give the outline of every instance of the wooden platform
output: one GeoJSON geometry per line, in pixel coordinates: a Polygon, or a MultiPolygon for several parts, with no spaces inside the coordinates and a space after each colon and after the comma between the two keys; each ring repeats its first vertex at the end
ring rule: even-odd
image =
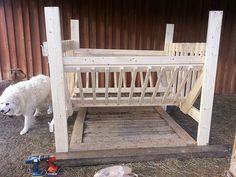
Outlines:
{"type": "Polygon", "coordinates": [[[70,151],[85,151],[106,150],[123,149],[167,147],[185,147],[190,145],[192,146],[196,145],[196,141],[181,128],[161,107],[115,107],[109,108],[83,108],[78,114],[75,122],[70,145],[70,151]]]}

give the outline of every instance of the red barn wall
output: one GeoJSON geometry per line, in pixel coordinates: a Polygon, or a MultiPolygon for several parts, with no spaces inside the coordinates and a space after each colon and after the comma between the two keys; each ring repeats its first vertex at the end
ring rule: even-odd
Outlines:
{"type": "Polygon", "coordinates": [[[80,27],[81,47],[98,48],[135,49],[163,49],[165,26],[166,23],[175,23],[174,42],[205,42],[207,26],[208,14],[209,10],[224,10],[223,24],[219,58],[217,75],[216,90],[217,94],[236,94],[236,0],[183,0],[179,1],[171,0],[98,0],[0,0],[0,79],[7,79],[9,70],[16,67],[20,68],[27,73],[28,77],[41,73],[48,74],[48,63],[47,58],[41,56],[40,44],[46,40],[44,13],[44,6],[59,6],[61,11],[61,23],[63,35],[63,39],[70,39],[70,18],[80,19],[80,27]]]}

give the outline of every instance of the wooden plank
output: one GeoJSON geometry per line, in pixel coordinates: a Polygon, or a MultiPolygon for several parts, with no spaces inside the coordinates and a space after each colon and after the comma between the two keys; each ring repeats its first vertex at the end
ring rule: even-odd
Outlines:
{"type": "Polygon", "coordinates": [[[73,46],[74,49],[76,49],[80,48],[80,42],[79,27],[79,20],[73,20],[75,19],[71,20],[70,19],[71,31],[71,40],[72,40],[74,41],[73,46]]]}
{"type": "Polygon", "coordinates": [[[68,133],[67,129],[66,106],[66,100],[64,83],[65,83],[63,61],[61,39],[60,21],[59,8],[57,7],[45,7],[45,16],[47,36],[48,47],[50,66],[51,85],[52,91],[52,99],[55,124],[55,138],[56,152],[68,152],[68,133]]]}
{"type": "MultiPolygon", "coordinates": [[[[80,107],[105,107],[109,106],[110,107],[115,107],[119,106],[122,107],[131,106],[128,102],[128,97],[124,97],[121,99],[119,104],[117,104],[117,97],[109,97],[109,102],[107,106],[105,103],[104,104],[105,98],[103,97],[97,97],[95,106],[93,103],[93,98],[89,97],[90,98],[84,98],[84,100],[85,101],[81,102],[80,98],[78,98],[72,97],[71,100],[72,100],[73,110],[77,110],[79,106],[80,107]]],[[[183,103],[185,99],[184,98],[182,99],[180,98],[178,102],[174,103],[173,100],[173,98],[166,98],[163,103],[163,101],[162,98],[156,98],[156,102],[152,103],[151,104],[150,99],[149,97],[143,99],[143,103],[142,106],[154,106],[173,105],[178,106],[178,105],[183,103]]],[[[140,106],[140,101],[139,97],[133,97],[132,106],[140,106]]]]}
{"type": "Polygon", "coordinates": [[[95,78],[95,71],[93,67],[91,71],[92,82],[92,86],[93,100],[93,104],[96,104],[96,91],[95,78]]]}
{"type": "Polygon", "coordinates": [[[83,138],[84,124],[85,117],[87,112],[87,108],[81,108],[79,112],[78,111],[77,115],[74,125],[72,134],[71,139],[70,146],[73,146],[77,144],[82,142],[83,138]]]}
{"type": "Polygon", "coordinates": [[[166,24],[166,28],[165,39],[164,51],[166,51],[167,53],[168,48],[168,44],[173,42],[174,30],[174,24],[166,24]]]}
{"type": "Polygon", "coordinates": [[[139,102],[141,105],[143,102],[143,101],[145,94],[148,83],[149,78],[151,71],[152,68],[150,67],[148,67],[147,70],[144,82],[142,88],[142,90],[139,102]]]}
{"type": "Polygon", "coordinates": [[[110,143],[105,141],[100,143],[99,142],[92,144],[91,142],[78,144],[76,146],[72,147],[70,147],[70,150],[75,151],[79,150],[79,149],[83,151],[100,150],[108,149],[106,150],[113,149],[122,149],[137,148],[158,147],[167,147],[182,146],[186,146],[186,145],[182,139],[177,137],[178,136],[174,136],[170,138],[164,138],[155,140],[145,139],[147,140],[143,139],[134,141],[131,140],[111,142],[110,143]]]}
{"type": "Polygon", "coordinates": [[[143,134],[148,134],[146,133],[154,134],[155,132],[158,133],[162,132],[165,133],[168,131],[173,133],[173,131],[167,124],[165,125],[164,125],[156,127],[137,127],[118,128],[115,128],[113,129],[109,127],[105,128],[89,129],[86,128],[84,131],[85,134],[89,134],[89,136],[106,135],[104,134],[109,135],[111,132],[111,135],[115,134],[116,135],[124,135],[132,133],[136,133],[136,135],[143,134]]]}
{"type": "Polygon", "coordinates": [[[208,26],[207,39],[207,44],[205,62],[203,70],[203,75],[204,73],[203,79],[202,90],[200,108],[200,118],[198,128],[198,132],[197,139],[198,145],[205,145],[209,143],[210,130],[212,111],[215,85],[216,73],[218,56],[221,31],[223,12],[224,11],[210,11],[209,16],[208,26]]]}
{"type": "Polygon", "coordinates": [[[188,56],[188,60],[186,60],[186,57],[182,56],[131,56],[114,56],[108,57],[102,56],[104,57],[64,57],[64,65],[67,66],[73,65],[80,66],[85,66],[89,65],[90,66],[94,65],[94,68],[96,65],[101,66],[109,66],[109,67],[117,65],[119,66],[123,65],[124,67],[128,65],[142,65],[146,66],[147,64],[151,66],[154,65],[181,65],[200,64],[204,64],[204,60],[203,57],[195,56],[188,56]]]}
{"type": "Polygon", "coordinates": [[[187,114],[188,112],[191,108],[199,95],[201,91],[203,78],[203,74],[202,72],[196,81],[187,98],[185,102],[181,105],[180,104],[180,109],[183,113],[187,114]]]}
{"type": "Polygon", "coordinates": [[[79,55],[80,54],[86,54],[88,56],[97,56],[101,55],[102,56],[111,55],[109,56],[118,55],[132,55],[139,56],[137,55],[153,56],[151,55],[161,56],[165,55],[164,51],[160,50],[161,51],[155,50],[130,50],[112,49],[92,49],[85,48],[81,49],[75,50],[75,54],[79,55]]]}
{"type": "Polygon", "coordinates": [[[104,150],[88,151],[84,151],[64,153],[51,154],[56,156],[57,160],[57,164],[63,166],[78,166],[91,165],[121,163],[139,162],[146,161],[153,161],[164,160],[174,158],[182,159],[203,158],[210,157],[208,158],[219,157],[226,157],[229,153],[228,148],[222,145],[212,145],[208,146],[202,146],[168,147],[136,148],[122,149],[104,150]]]}
{"type": "Polygon", "coordinates": [[[162,68],[160,72],[158,72],[157,76],[158,74],[158,80],[157,81],[152,95],[151,102],[154,102],[156,96],[161,82],[161,78],[163,73],[164,68],[162,68]]]}
{"type": "Polygon", "coordinates": [[[172,134],[174,134],[173,130],[168,126],[164,127],[165,126],[160,126],[162,127],[157,127],[161,129],[162,130],[144,131],[142,131],[147,129],[140,129],[142,128],[136,129],[140,131],[136,131],[135,127],[133,130],[134,131],[127,131],[129,130],[128,127],[126,132],[125,130],[119,131],[114,131],[110,130],[102,131],[94,131],[96,132],[90,131],[88,132],[83,134],[83,136],[86,141],[90,141],[91,140],[91,143],[102,142],[103,142],[107,141],[111,143],[115,141],[117,141],[122,137],[126,137],[126,138],[122,138],[123,140],[126,139],[131,140],[136,139],[131,137],[134,137],[141,136],[141,140],[143,136],[145,138],[143,139],[148,139],[148,136],[152,137],[153,139],[152,135],[160,135],[159,138],[162,136],[167,138],[172,134]],[[92,139],[95,139],[94,142],[92,139]],[[128,136],[130,138],[127,138],[128,136]],[[117,138],[118,137],[120,138],[117,138]]]}
{"type": "Polygon", "coordinates": [[[77,74],[78,80],[78,84],[80,96],[82,102],[83,104],[84,99],[83,88],[82,84],[82,80],[80,68],[77,68],[77,74]]]}
{"type": "Polygon", "coordinates": [[[123,78],[123,87],[126,88],[127,87],[127,83],[126,76],[127,78],[126,74],[127,74],[125,69],[124,67],[124,71],[122,76],[123,78]]]}
{"type": "Polygon", "coordinates": [[[230,169],[229,170],[231,174],[235,177],[236,175],[236,134],[235,132],[234,143],[232,150],[232,155],[230,165],[230,169]]]}
{"type": "Polygon", "coordinates": [[[113,73],[114,77],[113,75],[114,79],[114,88],[117,88],[117,73],[115,72],[113,73]]]}
{"type": "Polygon", "coordinates": [[[89,88],[89,72],[86,72],[86,88],[89,88]]]}
{"type": "Polygon", "coordinates": [[[122,84],[123,76],[124,68],[120,68],[119,76],[118,87],[117,100],[118,98],[117,103],[119,106],[121,94],[122,84]]]}
{"type": "Polygon", "coordinates": [[[134,68],[132,73],[132,77],[131,86],[129,87],[131,87],[129,95],[129,104],[131,104],[133,95],[133,91],[135,86],[136,77],[137,73],[136,68],[134,68]]]}
{"type": "MultiPolygon", "coordinates": [[[[33,67],[33,71],[34,75],[41,74],[42,72],[42,61],[40,47],[40,30],[38,8],[38,2],[36,1],[29,1],[29,9],[30,25],[31,23],[30,29],[32,44],[31,42],[32,51],[33,67]]],[[[18,44],[21,46],[17,46],[17,48],[21,47],[20,53],[17,53],[18,59],[19,62],[20,60],[24,61],[25,59],[25,51],[28,49],[22,49],[23,46],[24,48],[24,39],[23,30],[21,36],[16,36],[16,39],[21,39],[22,41],[23,42],[18,44]],[[21,59],[19,60],[19,56],[23,58],[21,59]]],[[[22,24],[18,24],[20,25],[16,28],[19,30],[24,28],[19,26],[22,24]]],[[[20,13],[19,15],[18,13],[17,15],[20,20],[21,16],[20,13]]],[[[19,7],[16,8],[18,9],[14,11],[17,11],[22,9],[19,7]]],[[[54,26],[55,29],[58,26],[54,26]]],[[[22,67],[21,64],[20,67],[22,67]]],[[[25,71],[24,68],[23,71],[25,71]]]]}
{"type": "Polygon", "coordinates": [[[175,122],[161,107],[155,107],[155,108],[158,112],[159,113],[161,114],[162,118],[166,120],[168,123],[178,135],[181,139],[183,139],[186,144],[189,145],[195,145],[196,143],[196,142],[188,133],[184,131],[182,127],[175,122]]]}
{"type": "MultiPolygon", "coordinates": [[[[10,79],[8,73],[11,67],[10,60],[9,47],[7,34],[7,30],[6,17],[4,11],[4,2],[2,1],[0,1],[0,42],[0,49],[1,65],[0,64],[2,74],[1,74],[3,79],[10,79]]],[[[19,57],[21,57],[20,55],[19,57]]]]}
{"type": "Polygon", "coordinates": [[[170,131],[169,134],[155,134],[149,135],[143,134],[136,136],[125,136],[127,135],[121,136],[112,136],[106,135],[104,136],[100,135],[95,138],[96,137],[85,136],[84,134],[83,139],[83,143],[95,145],[101,143],[109,143],[111,147],[117,143],[122,142],[128,142],[145,141],[156,141],[162,139],[169,140],[178,139],[179,137],[174,133],[170,131]]]}
{"type": "Polygon", "coordinates": [[[141,112],[147,111],[145,112],[154,112],[154,111],[156,112],[154,108],[152,107],[141,107],[138,109],[135,107],[117,107],[106,109],[108,108],[98,108],[94,107],[96,108],[89,108],[88,110],[89,114],[93,114],[108,113],[114,113],[112,114],[116,113],[127,112],[133,113],[142,111],[141,112]]]}
{"type": "Polygon", "coordinates": [[[70,94],[67,77],[65,77],[65,84],[64,82],[65,89],[66,103],[66,113],[67,111],[66,117],[69,118],[67,117],[72,116],[73,112],[72,105],[72,103],[70,99],[71,94],[70,94]]]}
{"type": "Polygon", "coordinates": [[[106,68],[105,71],[105,103],[107,106],[108,102],[108,95],[109,89],[108,91],[109,85],[109,68],[106,68]]]}
{"type": "MultiPolygon", "coordinates": [[[[86,121],[85,123],[86,127],[103,127],[107,126],[112,127],[110,126],[115,127],[113,126],[122,127],[134,127],[147,126],[152,127],[150,126],[154,127],[159,125],[159,123],[162,124],[166,123],[165,122],[165,120],[154,120],[156,121],[152,120],[154,121],[136,121],[135,124],[126,124],[125,125],[126,121],[121,122],[117,121],[118,122],[112,121],[114,122],[106,121],[99,121],[95,122],[96,124],[92,121],[88,122],[86,121]]],[[[133,122],[131,121],[127,121],[127,123],[133,122]]]]}
{"type": "MultiPolygon", "coordinates": [[[[2,23],[6,20],[7,21],[6,26],[7,26],[6,31],[7,29],[8,42],[11,65],[11,68],[17,68],[17,62],[16,49],[14,27],[13,12],[12,5],[12,1],[5,0],[4,3],[5,3],[5,20],[1,17],[1,29],[2,27],[1,32],[4,28],[3,27],[4,27],[2,23]]],[[[31,42],[30,35],[29,14],[28,5],[25,0],[22,3],[22,8],[23,16],[24,22],[23,20],[24,25],[25,43],[27,49],[26,54],[28,75],[32,76],[32,59],[31,42]],[[31,72],[28,71],[30,70],[31,72]]],[[[8,58],[3,57],[5,61],[8,58]]],[[[3,4],[1,4],[1,7],[3,7],[3,4]]],[[[2,42],[3,44],[3,40],[1,40],[2,42]]],[[[2,50],[0,53],[2,54],[2,50]]]]}
{"type": "Polygon", "coordinates": [[[200,116],[200,112],[197,108],[193,107],[189,110],[188,115],[190,116],[197,122],[199,123],[200,116]]]}

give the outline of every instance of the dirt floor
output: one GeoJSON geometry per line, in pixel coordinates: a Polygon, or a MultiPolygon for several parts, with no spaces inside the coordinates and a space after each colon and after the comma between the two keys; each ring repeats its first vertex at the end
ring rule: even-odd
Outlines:
{"type": "MultiPolygon", "coordinates": [[[[51,120],[51,116],[43,116],[36,119],[35,124],[30,132],[22,136],[19,133],[23,126],[23,117],[8,117],[0,115],[0,177],[12,177],[31,176],[31,167],[24,164],[24,160],[31,154],[54,152],[54,135],[48,132],[48,127],[47,122],[51,120]]],[[[225,169],[226,171],[229,167],[230,156],[225,158],[212,158],[198,159],[198,158],[186,160],[168,159],[160,162],[129,163],[128,166],[132,167],[133,171],[139,175],[139,177],[212,177],[223,176],[225,169]]],[[[236,97],[222,96],[216,96],[214,103],[212,125],[210,141],[210,144],[226,144],[232,146],[234,135],[236,128],[236,97]]],[[[64,167],[60,175],[64,177],[92,177],[96,171],[109,165],[100,166],[78,167],[74,168],[64,167]]],[[[191,119],[183,114],[176,108],[172,108],[168,111],[174,118],[180,124],[194,137],[196,137],[197,124],[191,119]]],[[[69,131],[71,134],[74,119],[69,119],[69,131]]]]}

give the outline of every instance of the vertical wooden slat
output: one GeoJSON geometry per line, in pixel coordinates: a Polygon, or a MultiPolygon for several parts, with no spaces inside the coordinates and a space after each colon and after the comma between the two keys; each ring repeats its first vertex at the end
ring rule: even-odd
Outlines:
{"type": "Polygon", "coordinates": [[[93,67],[91,73],[92,81],[92,85],[93,99],[93,104],[96,104],[96,91],[95,78],[95,70],[93,67]]]}
{"type": "Polygon", "coordinates": [[[33,61],[33,69],[34,75],[36,75],[42,73],[42,64],[40,47],[40,38],[39,23],[39,19],[38,6],[36,1],[35,0],[33,1],[29,1],[29,11],[30,15],[31,31],[31,38],[33,42],[31,43],[32,47],[33,61]]]}
{"type": "Polygon", "coordinates": [[[76,49],[76,48],[80,48],[80,41],[79,26],[79,20],[70,20],[71,32],[70,31],[71,35],[71,40],[74,40],[73,48],[76,49]]]}
{"type": "MultiPolygon", "coordinates": [[[[48,39],[46,39],[45,22],[44,10],[45,2],[43,1],[38,1],[38,6],[39,6],[38,10],[39,14],[39,21],[40,37],[40,43],[41,45],[48,39]]],[[[42,58],[41,57],[42,63],[42,73],[46,75],[49,75],[48,61],[47,57],[41,56],[42,58]]],[[[27,47],[26,48],[27,50],[27,47]]],[[[27,51],[26,52],[27,54],[27,51]]]]}
{"type": "Polygon", "coordinates": [[[86,72],[86,88],[89,88],[89,72],[86,72]]]}
{"type": "Polygon", "coordinates": [[[120,104],[120,100],[121,94],[122,84],[123,76],[124,68],[122,68],[124,67],[120,68],[119,76],[118,87],[117,100],[118,98],[117,102],[118,106],[120,104]]]}
{"type": "Polygon", "coordinates": [[[142,104],[143,102],[143,101],[145,94],[148,83],[149,78],[151,71],[152,68],[150,67],[148,67],[145,78],[144,83],[142,87],[141,95],[139,100],[139,104],[142,104]]]}
{"type": "Polygon", "coordinates": [[[7,28],[6,24],[4,7],[3,0],[0,0],[0,58],[1,70],[3,79],[9,79],[9,75],[8,74],[10,67],[10,59],[8,43],[7,32],[7,28]]]}
{"type": "Polygon", "coordinates": [[[107,105],[108,104],[108,100],[109,86],[109,68],[105,68],[105,104],[107,105]]]}
{"type": "Polygon", "coordinates": [[[141,83],[141,87],[143,87],[144,80],[143,76],[143,72],[139,72],[140,79],[141,83]]]}
{"type": "MultiPolygon", "coordinates": [[[[5,16],[6,17],[7,33],[9,46],[9,50],[10,58],[11,68],[17,68],[17,62],[16,51],[15,40],[14,25],[13,15],[12,6],[12,1],[8,0],[4,0],[5,16]]],[[[29,52],[31,52],[31,48],[29,48],[29,52]]],[[[23,1],[23,5],[25,2],[26,1],[23,1]]],[[[27,39],[26,40],[27,42],[27,39]]],[[[26,47],[27,49],[27,46],[26,47]]]]}
{"type": "Polygon", "coordinates": [[[96,27],[97,17],[97,1],[92,1],[90,0],[89,3],[89,47],[92,48],[96,48],[97,46],[97,37],[96,33],[97,29],[96,27]]]}
{"type": "Polygon", "coordinates": [[[127,77],[125,70],[124,71],[122,76],[123,78],[123,87],[126,88],[127,86],[127,81],[126,77],[127,77]]]}
{"type": "Polygon", "coordinates": [[[167,51],[167,45],[173,42],[174,32],[174,24],[167,24],[166,26],[165,41],[165,46],[164,50],[167,51]]]}
{"type": "Polygon", "coordinates": [[[115,72],[113,73],[114,77],[114,88],[117,88],[117,72],[115,72]]]}
{"type": "MultiPolygon", "coordinates": [[[[31,78],[33,75],[33,60],[32,47],[31,42],[32,44],[31,35],[31,27],[30,23],[29,6],[29,1],[27,0],[26,1],[22,1],[23,20],[24,27],[25,41],[26,52],[27,70],[27,74],[28,78],[31,78]]],[[[44,25],[44,29],[45,31],[45,27],[44,25]]],[[[45,35],[46,37],[46,34],[45,35]]]]}
{"type": "Polygon", "coordinates": [[[99,88],[99,72],[96,72],[96,88],[99,88]]]}
{"type": "Polygon", "coordinates": [[[78,83],[77,81],[80,93],[80,98],[83,105],[84,99],[83,91],[82,80],[80,68],[77,68],[77,73],[78,83]]]}
{"type": "Polygon", "coordinates": [[[131,104],[133,95],[133,91],[135,87],[135,84],[137,72],[137,68],[134,68],[132,72],[132,79],[130,88],[129,99],[129,104],[131,104]]]}
{"type": "MultiPolygon", "coordinates": [[[[13,9],[14,13],[13,13],[15,28],[13,29],[15,29],[16,47],[17,54],[18,66],[21,69],[26,73],[27,73],[26,56],[25,51],[26,51],[25,47],[25,43],[24,38],[25,38],[24,34],[23,21],[22,12],[22,8],[21,1],[14,0],[12,4],[13,4],[13,9]]],[[[32,25],[31,28],[33,27],[32,25]]],[[[37,59],[36,56],[35,58],[37,59]]],[[[35,35],[37,35],[36,33],[35,35]]]]}
{"type": "Polygon", "coordinates": [[[164,70],[164,66],[162,69],[161,67],[160,73],[159,71],[157,77],[158,75],[158,79],[155,86],[154,91],[152,95],[151,102],[153,103],[157,94],[161,81],[162,75],[164,70]]]}

